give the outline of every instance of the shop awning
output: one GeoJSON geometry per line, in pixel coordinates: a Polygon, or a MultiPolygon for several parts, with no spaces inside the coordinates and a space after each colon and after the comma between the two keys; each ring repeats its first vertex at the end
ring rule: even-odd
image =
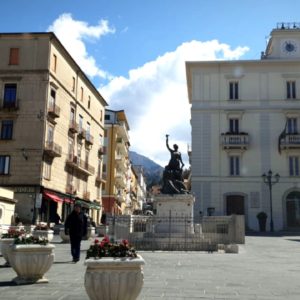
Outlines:
{"type": "Polygon", "coordinates": [[[64,198],[64,202],[69,203],[74,203],[74,199],[66,198],[64,198]]]}
{"type": "Polygon", "coordinates": [[[62,203],[64,200],[64,199],[55,194],[48,191],[44,191],[43,193],[43,197],[44,196],[49,200],[50,200],[54,201],[58,203],[62,203]]]}
{"type": "Polygon", "coordinates": [[[90,209],[95,209],[100,210],[100,205],[94,202],[89,202],[81,200],[76,200],[76,204],[77,203],[81,204],[82,207],[90,209]]]}

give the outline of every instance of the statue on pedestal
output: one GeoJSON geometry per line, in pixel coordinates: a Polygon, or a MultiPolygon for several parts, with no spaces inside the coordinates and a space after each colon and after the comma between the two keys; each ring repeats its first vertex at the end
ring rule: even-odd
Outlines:
{"type": "Polygon", "coordinates": [[[169,145],[168,141],[169,135],[166,135],[166,146],[167,148],[170,152],[171,156],[170,160],[168,164],[165,168],[163,174],[163,186],[161,192],[164,194],[184,194],[188,193],[185,186],[183,182],[183,175],[182,177],[183,168],[184,164],[182,160],[181,154],[178,150],[178,145],[176,144],[173,145],[173,149],[170,148],[169,145]]]}

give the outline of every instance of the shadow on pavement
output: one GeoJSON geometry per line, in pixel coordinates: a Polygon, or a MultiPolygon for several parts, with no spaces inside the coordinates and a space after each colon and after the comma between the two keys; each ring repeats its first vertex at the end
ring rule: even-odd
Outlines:
{"type": "Polygon", "coordinates": [[[12,281],[4,281],[0,282],[0,287],[11,286],[17,286],[15,285],[17,284],[12,281]]]}

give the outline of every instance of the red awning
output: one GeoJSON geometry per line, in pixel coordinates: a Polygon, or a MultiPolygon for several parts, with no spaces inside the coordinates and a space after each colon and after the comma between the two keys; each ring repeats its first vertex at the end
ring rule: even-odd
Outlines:
{"type": "Polygon", "coordinates": [[[43,194],[48,200],[51,200],[56,202],[61,203],[63,202],[63,198],[60,197],[53,193],[46,191],[44,191],[43,194]]]}
{"type": "Polygon", "coordinates": [[[64,202],[69,203],[74,203],[74,200],[69,198],[64,198],[64,202]]]}

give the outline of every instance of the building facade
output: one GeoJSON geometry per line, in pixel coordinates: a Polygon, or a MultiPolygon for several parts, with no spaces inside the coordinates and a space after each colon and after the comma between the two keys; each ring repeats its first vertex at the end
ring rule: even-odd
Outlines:
{"type": "MultiPolygon", "coordinates": [[[[207,214],[208,211],[217,215],[244,214],[247,228],[257,230],[258,222],[256,217],[259,212],[267,212],[269,230],[271,226],[270,221],[272,216],[275,230],[300,228],[300,171],[299,167],[300,145],[299,123],[300,113],[300,26],[294,24],[280,24],[272,31],[267,47],[260,60],[255,60],[186,62],[187,81],[189,101],[191,105],[192,142],[191,163],[192,169],[191,188],[196,197],[195,214],[207,214]],[[270,170],[280,175],[279,181],[271,187],[263,182],[262,175],[270,170]]],[[[278,178],[273,177],[273,183],[278,178]]]]}
{"type": "Polygon", "coordinates": [[[33,223],[39,221],[55,222],[59,220],[63,221],[72,208],[74,201],[80,201],[95,222],[99,222],[101,215],[101,186],[103,178],[99,178],[98,169],[102,170],[102,163],[101,152],[104,133],[104,111],[106,102],[53,33],[31,33],[27,34],[0,34],[0,90],[1,94],[0,109],[1,134],[0,145],[0,185],[13,189],[17,201],[16,212],[23,223],[33,223]]]}
{"type": "Polygon", "coordinates": [[[107,215],[115,215],[124,214],[126,210],[127,188],[130,177],[128,172],[130,168],[129,153],[129,148],[130,144],[129,139],[129,127],[125,113],[123,110],[117,111],[107,109],[105,113],[105,133],[104,142],[105,152],[103,156],[103,172],[106,179],[106,183],[102,185],[103,201],[103,206],[104,210],[107,215]]]}

